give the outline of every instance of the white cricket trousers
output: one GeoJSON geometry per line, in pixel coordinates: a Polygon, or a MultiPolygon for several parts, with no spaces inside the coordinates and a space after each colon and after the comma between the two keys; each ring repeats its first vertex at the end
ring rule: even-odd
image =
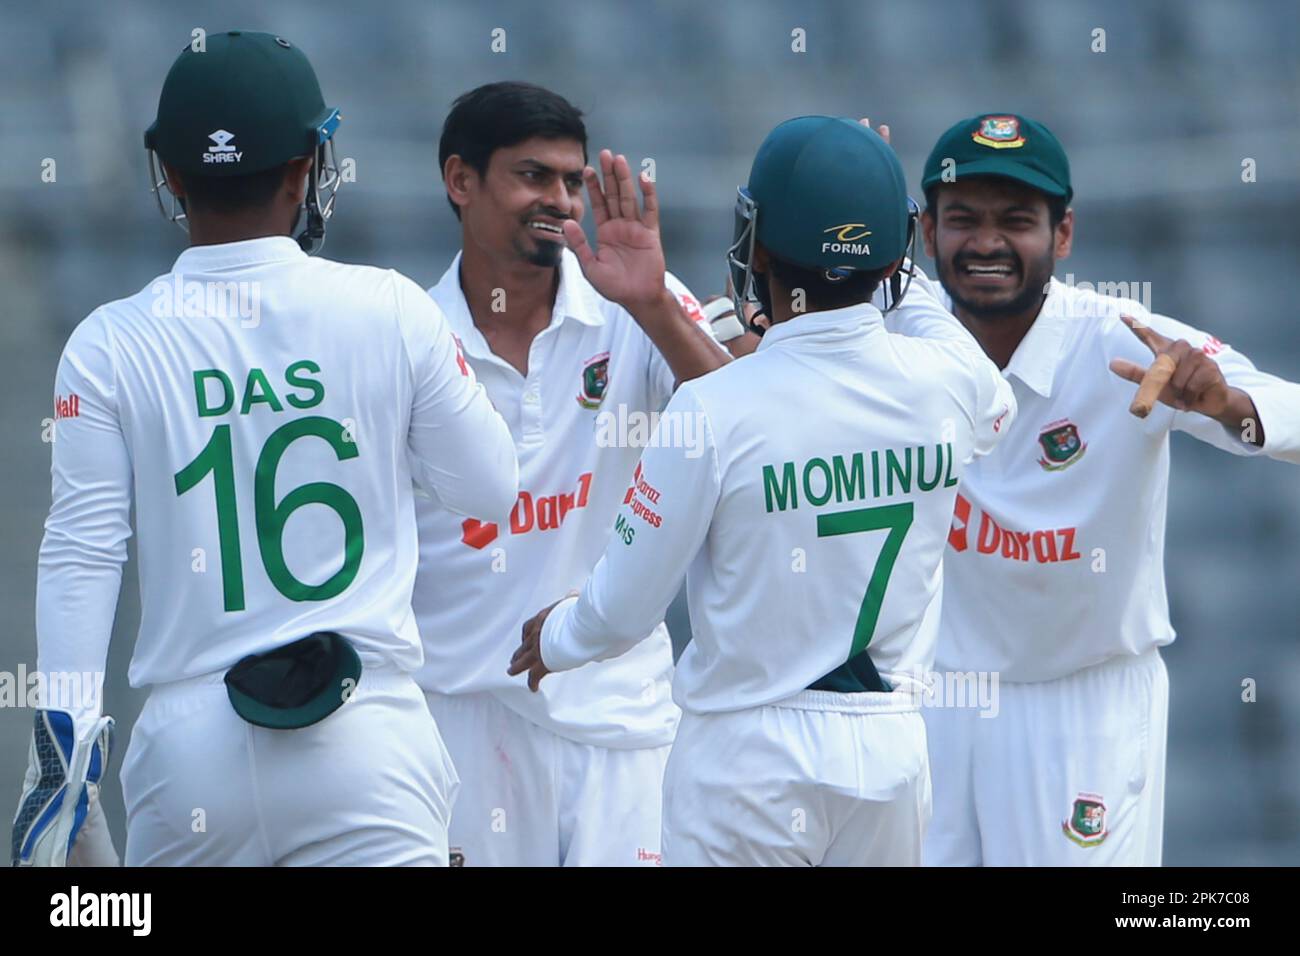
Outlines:
{"type": "Polygon", "coordinates": [[[429,692],[426,698],[462,781],[449,830],[453,866],[657,866],[660,861],[661,796],[668,746],[633,749],[614,749],[571,741],[531,722],[488,693],[445,695],[429,692]]]}
{"type": "Polygon", "coordinates": [[[926,865],[965,866],[1159,866],[1161,861],[1169,678],[1157,648],[1139,656],[1118,657],[1054,681],[999,684],[996,716],[983,717],[977,708],[925,708],[934,784],[934,816],[924,850],[926,865]]]}
{"type": "Polygon", "coordinates": [[[930,810],[930,787],[924,723],[913,695],[900,693],[837,693],[809,690],[772,705],[724,713],[683,714],[665,775],[663,849],[665,866],[919,866],[922,841],[930,810]]]}
{"type": "Polygon", "coordinates": [[[419,689],[411,675],[384,664],[365,668],[351,700],[324,720],[300,730],[274,730],[249,725],[233,711],[220,673],[154,687],[132,732],[121,775],[128,819],[125,865],[355,866],[448,865],[447,826],[459,781],[419,689]]]}

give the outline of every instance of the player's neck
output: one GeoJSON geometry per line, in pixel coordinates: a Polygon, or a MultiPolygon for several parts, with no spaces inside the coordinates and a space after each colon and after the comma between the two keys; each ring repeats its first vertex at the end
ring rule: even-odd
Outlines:
{"type": "MultiPolygon", "coordinates": [[[[249,240],[253,239],[291,235],[294,222],[289,220],[283,215],[259,211],[248,215],[221,216],[206,212],[198,216],[187,217],[191,246],[215,245],[249,240]]],[[[296,221],[297,212],[295,207],[293,216],[296,221]]]]}
{"type": "Polygon", "coordinates": [[[481,330],[498,330],[526,336],[530,339],[550,323],[559,282],[559,270],[522,263],[505,264],[489,257],[466,242],[460,264],[460,283],[475,324],[481,330]]]}
{"type": "Polygon", "coordinates": [[[984,318],[954,303],[954,314],[971,333],[988,357],[1001,369],[1005,369],[1017,349],[1039,314],[1045,298],[1034,304],[1031,308],[1020,314],[1009,316],[1000,314],[984,318]]]}

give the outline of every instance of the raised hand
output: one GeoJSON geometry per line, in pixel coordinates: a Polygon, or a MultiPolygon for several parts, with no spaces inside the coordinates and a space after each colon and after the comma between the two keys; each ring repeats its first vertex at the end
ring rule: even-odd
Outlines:
{"type": "MultiPolygon", "coordinates": [[[[891,144],[889,125],[881,124],[874,129],[886,144],[891,144]]],[[[869,118],[864,117],[859,120],[860,124],[868,128],[872,128],[869,118]]]]}
{"type": "Polygon", "coordinates": [[[644,173],[638,176],[644,206],[639,209],[631,171],[625,156],[606,149],[599,153],[600,175],[590,166],[584,169],[584,177],[596,228],[597,249],[593,251],[578,223],[567,219],[563,226],[566,240],[577,257],[586,277],[601,295],[633,312],[661,299],[664,293],[665,263],[659,231],[658,201],[654,184],[644,173]]]}
{"type": "MultiPolygon", "coordinates": [[[[1120,320],[1152,351],[1153,356],[1168,355],[1176,365],[1168,382],[1158,395],[1159,401],[1181,411],[1193,411],[1217,419],[1222,417],[1229,408],[1231,391],[1218,364],[1201,350],[1194,348],[1185,340],[1171,340],[1129,316],[1123,315],[1120,320]]],[[[1148,368],[1117,357],[1110,362],[1109,370],[1129,381],[1140,384],[1148,368]]]]}

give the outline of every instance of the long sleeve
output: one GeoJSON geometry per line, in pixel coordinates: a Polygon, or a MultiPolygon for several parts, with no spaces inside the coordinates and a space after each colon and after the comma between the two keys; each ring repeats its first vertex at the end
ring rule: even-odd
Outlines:
{"type": "Polygon", "coordinates": [[[112,344],[104,316],[94,313],[76,329],[65,347],[56,375],[52,435],[52,500],[39,553],[36,604],[38,667],[45,683],[41,706],[71,711],[80,729],[103,707],[99,698],[131,530],[129,519],[132,498],[133,464],[121,428],[116,402],[112,344]]]}
{"type": "Polygon", "coordinates": [[[400,276],[395,276],[398,300],[414,378],[414,392],[407,443],[415,479],[432,498],[456,513],[491,521],[504,520],[517,499],[519,477],[517,455],[507,424],[495,409],[462,354],[438,306],[417,285],[400,276]]]}
{"type": "Polygon", "coordinates": [[[719,498],[721,483],[717,451],[706,413],[687,382],[676,391],[637,467],[605,551],[577,599],[570,599],[557,606],[546,619],[542,635],[542,659],[550,670],[565,670],[625,653],[654,629],[678,590],[687,568],[704,542],[719,498]]]}
{"type": "MultiPolygon", "coordinates": [[[[660,351],[642,330],[641,335],[648,353],[647,370],[650,407],[647,411],[658,411],[666,406],[676,386],[676,376],[660,351]]],[[[698,300],[686,285],[670,272],[665,272],[665,285],[677,298],[685,313],[720,351],[729,355],[724,346],[717,342],[711,326],[706,320],[698,300]]]]}

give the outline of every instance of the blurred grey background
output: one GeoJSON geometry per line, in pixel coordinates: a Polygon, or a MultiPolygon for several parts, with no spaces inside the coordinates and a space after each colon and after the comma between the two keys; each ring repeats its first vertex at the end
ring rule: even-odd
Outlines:
{"type": "MultiPolygon", "coordinates": [[[[1300,380],[1295,276],[1300,266],[1300,7],[1294,1],[1106,0],[1083,5],[1025,0],[776,3],[762,0],[448,3],[223,0],[216,3],[117,1],[5,5],[0,36],[0,274],[3,278],[0,535],[0,603],[10,624],[0,631],[0,670],[34,669],[35,560],[49,499],[48,448],[41,440],[59,350],[73,326],[99,303],[134,293],[169,268],[185,236],[160,218],[149,193],[141,134],[152,119],[162,79],[193,30],[263,29],[291,38],[312,58],[329,102],[341,106],[340,155],[356,160],[357,181],[342,190],[325,253],[332,258],[397,267],[426,286],[438,278],[457,248],[458,232],[439,183],[435,141],[454,96],[485,81],[523,79],[552,87],[586,110],[592,143],[656,161],[669,265],[702,296],[720,290],[734,194],[764,133],[782,119],[807,112],[863,116],[888,123],[916,195],[924,155],[948,124],[976,112],[1016,111],[1042,119],[1060,136],[1071,158],[1076,192],[1076,252],[1057,272],[1080,281],[1150,282],[1154,309],[1214,332],[1271,372],[1300,380]],[[40,179],[45,158],[57,160],[57,181],[40,179]],[[1241,181],[1245,158],[1256,162],[1257,182],[1241,181]],[[806,30],[806,52],[792,52],[794,29],[806,30]],[[506,52],[489,47],[496,27],[505,30],[506,52]]],[[[1166,565],[1178,641],[1165,652],[1172,686],[1165,842],[1166,864],[1290,864],[1300,857],[1300,471],[1271,461],[1243,461],[1175,437],[1166,565]],[[1257,703],[1241,702],[1244,678],[1257,680],[1257,703]]],[[[108,678],[108,707],[127,732],[142,701],[124,679],[139,608],[133,560],[124,581],[108,678]]],[[[5,706],[0,709],[0,811],[11,820],[25,764],[32,712],[5,706]]],[[[127,739],[122,733],[106,800],[120,850],[125,818],[115,772],[127,739]]],[[[684,608],[679,602],[669,623],[685,638],[684,608]]]]}

